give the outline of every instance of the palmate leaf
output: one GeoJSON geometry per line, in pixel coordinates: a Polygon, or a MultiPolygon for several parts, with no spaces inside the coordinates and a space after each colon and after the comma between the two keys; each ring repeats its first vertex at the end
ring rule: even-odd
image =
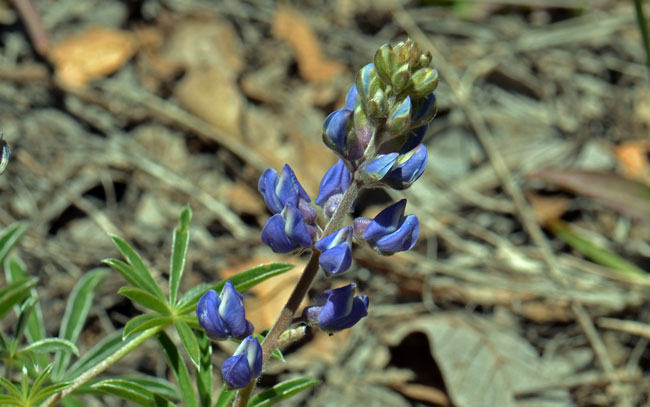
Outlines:
{"type": "Polygon", "coordinates": [[[93,384],[91,387],[96,390],[117,396],[123,399],[146,407],[155,406],[173,406],[173,404],[161,396],[151,391],[146,387],[133,381],[126,379],[118,379],[113,378],[102,380],[93,384]]]}
{"type": "Polygon", "coordinates": [[[138,287],[126,286],[119,289],[118,293],[128,298],[132,301],[152,310],[156,311],[163,314],[170,314],[170,309],[168,304],[166,301],[162,301],[157,297],[138,287]]]}
{"type": "MultiPolygon", "coordinates": [[[[65,310],[59,333],[59,337],[75,344],[84,325],[93,300],[95,291],[108,274],[106,270],[100,269],[96,269],[85,274],[75,285],[68,299],[65,310]]],[[[69,364],[70,360],[70,352],[58,352],[55,356],[55,365],[53,373],[53,377],[58,381],[69,364]]]]}
{"type": "Polygon", "coordinates": [[[196,380],[199,399],[201,407],[211,407],[212,403],[212,385],[213,370],[211,360],[212,351],[211,342],[207,335],[202,331],[198,331],[196,334],[199,343],[200,351],[200,365],[197,374],[196,380]]]}
{"type": "Polygon", "coordinates": [[[310,377],[300,377],[302,378],[291,379],[277,384],[270,389],[254,396],[249,403],[249,407],[265,407],[274,405],[296,394],[320,383],[320,380],[310,377]]]}
{"type": "Polygon", "coordinates": [[[228,390],[227,386],[224,384],[216,401],[214,407],[225,407],[230,406],[231,401],[232,401],[236,394],[236,390],[228,390]]]}
{"type": "MultiPolygon", "coordinates": [[[[32,308],[27,321],[27,336],[30,341],[36,341],[45,338],[45,330],[42,313],[40,305],[37,302],[32,308]]],[[[28,277],[26,272],[24,263],[18,257],[9,257],[5,263],[5,276],[8,282],[11,283],[19,279],[28,277]]],[[[38,294],[35,288],[31,288],[30,293],[32,298],[38,299],[38,294]]],[[[43,363],[44,366],[47,363],[43,363]]]]}
{"type": "Polygon", "coordinates": [[[22,348],[17,354],[32,352],[40,353],[47,352],[53,352],[58,351],[71,353],[77,356],[79,355],[78,349],[74,343],[65,339],[59,338],[47,338],[34,342],[22,348]]]}
{"type": "Polygon", "coordinates": [[[139,315],[129,320],[124,328],[123,337],[125,339],[136,333],[150,329],[150,328],[159,327],[163,328],[172,323],[172,319],[169,315],[157,313],[149,313],[145,314],[139,315]]]}
{"type": "Polygon", "coordinates": [[[181,397],[184,402],[186,407],[198,407],[197,397],[194,391],[190,377],[189,372],[181,354],[176,346],[165,332],[163,330],[157,334],[157,338],[162,348],[166,360],[173,372],[175,376],[179,386],[181,397]]]}
{"type": "Polygon", "coordinates": [[[29,296],[31,288],[37,283],[37,279],[33,278],[22,278],[17,280],[0,290],[0,319],[15,305],[21,302],[29,296]]]}
{"type": "MultiPolygon", "coordinates": [[[[144,290],[157,297],[162,301],[167,301],[163,293],[156,283],[153,277],[138,253],[125,241],[116,236],[111,236],[111,239],[117,248],[127,261],[130,267],[125,270],[117,269],[131,284],[144,290]],[[129,278],[122,273],[125,271],[129,274],[129,278]]],[[[104,261],[113,267],[115,267],[113,261],[104,261]]]]}
{"type": "Polygon", "coordinates": [[[17,222],[0,231],[0,264],[4,264],[5,260],[12,248],[16,245],[27,230],[27,224],[22,222],[17,222]]]}
{"type": "Polygon", "coordinates": [[[185,206],[181,212],[179,218],[178,225],[174,232],[172,245],[172,249],[170,265],[170,276],[169,280],[170,296],[170,304],[174,306],[177,300],[180,283],[184,270],[189,241],[189,226],[191,221],[192,213],[189,206],[185,206]]]}
{"type": "MultiPolygon", "coordinates": [[[[235,287],[239,291],[245,291],[262,282],[270,278],[284,273],[293,268],[293,265],[285,263],[268,263],[251,268],[228,278],[228,280],[232,281],[235,287]]],[[[196,305],[203,294],[210,289],[214,289],[220,292],[224,285],[226,280],[214,284],[201,284],[188,291],[179,302],[177,308],[180,315],[195,311],[196,305]]]]}
{"type": "Polygon", "coordinates": [[[73,380],[108,357],[116,352],[122,347],[126,345],[137,336],[132,336],[125,340],[122,340],[122,330],[117,330],[106,337],[96,344],[71,366],[65,374],[64,376],[64,380],[73,380]]]}
{"type": "Polygon", "coordinates": [[[200,350],[199,343],[197,338],[188,324],[181,319],[175,319],[174,324],[177,329],[182,344],[184,348],[191,360],[197,368],[200,368],[200,350]]]}

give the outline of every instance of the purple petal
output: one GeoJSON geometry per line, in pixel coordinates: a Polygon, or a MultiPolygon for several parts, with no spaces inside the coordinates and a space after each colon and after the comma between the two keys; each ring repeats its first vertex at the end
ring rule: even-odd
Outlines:
{"type": "Polygon", "coordinates": [[[206,332],[215,337],[221,339],[225,339],[229,337],[229,333],[226,328],[218,312],[218,308],[221,301],[216,291],[214,290],[208,290],[199,300],[196,311],[198,320],[200,325],[206,332]]]}
{"type": "Polygon", "coordinates": [[[280,253],[288,253],[294,250],[297,245],[292,239],[287,236],[284,230],[285,222],[281,214],[278,213],[270,217],[266,222],[261,235],[261,240],[275,252],[280,253]]]}
{"type": "Polygon", "coordinates": [[[352,85],[348,92],[347,91],[345,102],[345,108],[347,109],[354,110],[355,107],[358,99],[358,92],[356,86],[357,85],[352,85]]]}
{"type": "Polygon", "coordinates": [[[302,187],[290,166],[285,164],[280,175],[275,189],[275,193],[282,204],[282,206],[286,206],[288,204],[298,206],[298,199],[301,198],[310,203],[310,198],[306,192],[302,187]]]}
{"type": "Polygon", "coordinates": [[[403,217],[404,211],[406,204],[406,200],[403,199],[381,211],[373,220],[362,235],[365,240],[373,240],[393,232],[398,228],[403,217]]]}
{"type": "Polygon", "coordinates": [[[286,205],[281,214],[284,219],[284,233],[297,244],[305,248],[312,247],[313,239],[307,227],[300,211],[295,207],[286,205]]]}
{"type": "Polygon", "coordinates": [[[400,227],[394,232],[384,236],[376,240],[375,244],[378,250],[383,253],[392,253],[409,250],[416,244],[419,233],[419,221],[415,215],[408,215],[400,227]]]}
{"type": "Polygon", "coordinates": [[[421,143],[417,148],[411,151],[405,158],[404,162],[400,163],[387,174],[385,181],[392,186],[398,188],[402,188],[410,186],[412,184],[421,176],[425,169],[427,164],[427,150],[421,143]]]}
{"type": "Polygon", "coordinates": [[[228,279],[221,293],[221,303],[219,307],[219,314],[233,337],[240,337],[245,336],[248,326],[245,316],[245,311],[241,294],[236,291],[232,282],[228,279]]]}
{"type": "Polygon", "coordinates": [[[332,195],[345,192],[350,183],[351,176],[343,160],[339,160],[328,170],[321,181],[319,188],[319,193],[315,202],[317,205],[322,206],[327,200],[332,195]]]}
{"type": "Polygon", "coordinates": [[[330,142],[326,143],[335,147],[341,151],[345,151],[346,149],[347,128],[353,113],[351,109],[340,109],[331,113],[326,119],[323,126],[323,136],[330,142]]]}
{"type": "Polygon", "coordinates": [[[267,206],[272,213],[279,213],[284,206],[280,201],[277,196],[275,190],[278,179],[277,172],[273,169],[267,169],[261,176],[258,183],[258,190],[262,195],[267,206]]]}
{"type": "Polygon", "coordinates": [[[349,242],[346,241],[338,245],[323,252],[319,258],[319,264],[328,274],[340,274],[346,271],[350,268],[352,256],[349,242]]]}
{"type": "Polygon", "coordinates": [[[222,365],[222,375],[229,388],[244,388],[249,384],[253,377],[251,373],[251,369],[247,360],[247,355],[242,353],[238,355],[227,358],[222,365]]]}
{"type": "Polygon", "coordinates": [[[352,227],[344,227],[339,230],[320,239],[315,245],[316,248],[321,251],[324,251],[338,245],[344,241],[351,242],[352,231],[352,227]]]}
{"type": "Polygon", "coordinates": [[[356,324],[359,320],[368,315],[367,310],[369,303],[368,296],[356,296],[353,300],[351,309],[349,313],[344,317],[338,319],[334,321],[329,325],[325,327],[326,330],[337,331],[349,328],[356,324]]]}

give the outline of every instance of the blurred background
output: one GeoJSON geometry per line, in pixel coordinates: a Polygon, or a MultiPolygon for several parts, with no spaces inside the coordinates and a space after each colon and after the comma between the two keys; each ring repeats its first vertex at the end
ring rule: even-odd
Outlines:
{"type": "MultiPolygon", "coordinates": [[[[259,239],[261,228],[269,215],[257,190],[257,179],[264,169],[289,163],[313,198],[322,175],[337,159],[321,142],[321,126],[328,113],[340,107],[358,69],[372,60],[375,50],[383,43],[410,37],[431,54],[440,74],[439,112],[424,140],[429,152],[429,165],[421,180],[406,192],[368,191],[356,207],[356,215],[373,216],[388,203],[406,195],[408,212],[420,217],[420,240],[414,251],[381,258],[366,247],[355,247],[353,269],[339,278],[318,278],[311,294],[355,280],[371,301],[370,315],[354,328],[331,337],[313,330],[286,351],[287,363],[272,362],[260,382],[261,389],[301,373],[320,378],[325,382],[286,403],[291,406],[645,406],[650,404],[649,296],[650,238],[650,91],[646,56],[633,1],[531,0],[440,1],[348,0],[294,2],[179,0],[0,0],[0,128],[13,153],[6,173],[0,177],[0,227],[22,219],[30,224],[18,251],[37,283],[49,335],[56,335],[69,292],[80,276],[118,254],[106,234],[112,232],[130,241],[165,281],[173,228],[182,206],[189,202],[194,212],[187,269],[181,290],[221,279],[259,263],[283,260],[297,265],[293,271],[252,290],[246,297],[248,314],[259,332],[271,326],[307,259],[273,254],[259,239]]],[[[124,281],[115,272],[102,284],[81,340],[81,353],[141,311],[116,293],[124,281]]],[[[173,379],[153,342],[110,370],[114,373],[144,372],[173,379]]],[[[214,345],[214,364],[220,364],[234,349],[228,344],[214,345]]],[[[88,405],[122,406],[118,399],[88,399],[88,405]]]]}

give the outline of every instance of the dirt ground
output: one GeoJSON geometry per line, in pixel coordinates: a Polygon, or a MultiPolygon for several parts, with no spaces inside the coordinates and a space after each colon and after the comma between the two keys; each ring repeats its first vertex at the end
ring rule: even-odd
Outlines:
{"type": "MultiPolygon", "coordinates": [[[[357,214],[372,215],[392,200],[407,196],[407,211],[420,217],[420,239],[414,251],[381,258],[366,247],[355,247],[353,269],[338,278],[319,277],[311,294],[355,280],[371,302],[369,315],[358,327],[332,337],[313,331],[286,351],[287,363],[273,362],[260,382],[261,389],[301,373],[320,378],[324,383],[286,403],[291,406],[650,406],[649,281],[644,272],[650,265],[650,163],[650,83],[632,1],[531,0],[449,1],[334,0],[309,2],[162,0],[33,0],[0,1],[0,129],[13,152],[7,171],[0,179],[0,227],[24,219],[30,227],[16,252],[36,277],[48,333],[56,336],[69,291],[81,276],[118,254],[106,234],[117,234],[133,244],[163,280],[167,278],[172,231],[181,208],[189,202],[193,210],[188,266],[181,289],[224,278],[261,262],[286,261],[298,265],[288,276],[274,279],[247,294],[247,310],[258,331],[270,327],[306,259],[276,255],[259,241],[261,228],[269,215],[257,190],[257,179],[264,169],[289,163],[313,198],[323,173],[337,159],[321,142],[321,126],[328,113],[340,107],[357,70],[371,60],[378,45],[410,37],[431,54],[440,74],[439,111],[425,139],[430,162],[423,176],[409,191],[368,191],[357,207],[357,214]]],[[[116,292],[125,282],[114,272],[100,288],[80,343],[82,352],[141,312],[116,292]]],[[[144,372],[173,380],[155,344],[151,343],[110,370],[114,373],[144,372]]],[[[214,345],[214,362],[219,365],[234,349],[223,344],[214,345]]],[[[89,405],[122,406],[116,398],[88,400],[89,405]]]]}

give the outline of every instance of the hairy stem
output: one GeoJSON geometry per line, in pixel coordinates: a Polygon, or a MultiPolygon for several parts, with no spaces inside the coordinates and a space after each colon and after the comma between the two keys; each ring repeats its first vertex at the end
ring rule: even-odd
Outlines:
{"type": "MultiPolygon", "coordinates": [[[[263,359],[263,363],[266,363],[271,354],[278,346],[279,339],[283,332],[291,325],[293,318],[319,270],[319,257],[321,253],[316,249],[312,247],[312,253],[300,279],[296,285],[280,315],[262,343],[263,359]]],[[[323,236],[333,233],[340,228],[342,223],[357,197],[361,187],[361,183],[353,179],[345,193],[341,202],[327,224],[323,232],[323,236]]],[[[256,382],[256,378],[245,388],[240,390],[237,395],[234,406],[241,407],[246,407],[251,394],[256,382]]]]}
{"type": "Polygon", "coordinates": [[[65,397],[84,384],[96,376],[104,371],[109,367],[117,362],[123,357],[147,340],[163,329],[162,325],[144,331],[137,337],[94,367],[83,374],[74,380],[71,386],[56,394],[46,401],[43,405],[43,407],[52,407],[61,399],[65,397]]]}

